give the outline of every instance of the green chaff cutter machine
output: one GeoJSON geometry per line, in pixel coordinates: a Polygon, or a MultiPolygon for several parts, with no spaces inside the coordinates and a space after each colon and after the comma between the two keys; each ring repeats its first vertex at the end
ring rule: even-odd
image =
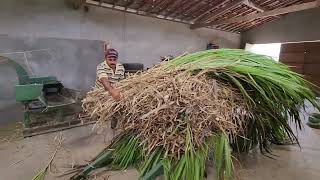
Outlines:
{"type": "Polygon", "coordinates": [[[81,121],[78,117],[79,113],[82,111],[81,102],[83,95],[80,91],[64,88],[63,84],[55,77],[51,76],[45,77],[30,77],[25,69],[18,63],[6,57],[0,56],[0,64],[4,63],[12,66],[15,70],[18,76],[19,84],[15,85],[15,91],[16,101],[22,103],[24,108],[23,133],[24,137],[28,137],[41,134],[57,131],[83,125],[81,121]]]}

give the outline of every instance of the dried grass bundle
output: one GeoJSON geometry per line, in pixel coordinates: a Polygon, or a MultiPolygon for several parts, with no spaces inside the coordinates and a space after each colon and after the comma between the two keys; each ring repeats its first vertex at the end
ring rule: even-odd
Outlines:
{"type": "Polygon", "coordinates": [[[192,144],[197,148],[202,145],[207,137],[212,136],[212,132],[222,131],[226,131],[235,136],[241,129],[244,118],[248,113],[245,105],[245,101],[236,89],[229,84],[223,82],[212,78],[208,78],[208,72],[203,72],[196,74],[184,71],[175,71],[165,72],[160,68],[156,68],[130,77],[116,85],[122,92],[122,98],[120,102],[115,102],[109,94],[103,89],[97,89],[89,92],[86,99],[84,99],[83,107],[85,111],[98,118],[98,124],[103,127],[107,121],[114,119],[118,120],[118,125],[121,130],[128,131],[134,130],[145,148],[146,154],[149,154],[159,147],[165,149],[165,154],[171,157],[179,158],[184,151],[186,142],[186,131],[189,126],[192,134],[192,144]]]}

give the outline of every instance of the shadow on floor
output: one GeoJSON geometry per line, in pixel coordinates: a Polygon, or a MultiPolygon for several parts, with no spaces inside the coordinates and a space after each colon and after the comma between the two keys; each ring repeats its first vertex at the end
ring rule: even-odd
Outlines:
{"type": "Polygon", "coordinates": [[[23,107],[19,104],[16,104],[5,108],[0,109],[0,138],[4,139],[2,138],[13,140],[19,138],[23,137],[22,136],[21,132],[22,132],[23,111],[23,107]]]}

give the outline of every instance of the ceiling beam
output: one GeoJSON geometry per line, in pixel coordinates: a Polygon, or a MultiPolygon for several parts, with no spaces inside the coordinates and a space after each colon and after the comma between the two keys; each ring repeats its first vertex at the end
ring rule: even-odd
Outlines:
{"type": "Polygon", "coordinates": [[[151,12],[154,8],[156,4],[156,0],[152,0],[151,2],[148,2],[148,8],[144,11],[148,14],[147,15],[151,13],[151,12]]]}
{"type": "Polygon", "coordinates": [[[266,11],[266,9],[258,5],[252,1],[250,0],[244,0],[243,3],[243,4],[247,5],[247,6],[252,8],[260,12],[262,12],[266,11]]]}
{"type": "Polygon", "coordinates": [[[152,12],[155,13],[159,11],[158,9],[161,9],[162,7],[166,2],[167,1],[163,0],[155,4],[152,12]]]}
{"type": "Polygon", "coordinates": [[[113,5],[113,9],[120,0],[116,0],[112,2],[114,3],[112,3],[113,5]]]}
{"type": "Polygon", "coordinates": [[[180,12],[177,12],[174,16],[170,16],[173,18],[177,18],[184,14],[185,12],[186,14],[188,10],[191,10],[189,9],[193,7],[200,2],[197,1],[190,1],[183,6],[181,8],[180,12]]]}
{"type": "Polygon", "coordinates": [[[170,6],[169,6],[165,9],[162,10],[167,11],[164,15],[165,17],[169,17],[167,16],[173,11],[171,10],[176,8],[175,7],[182,1],[180,0],[176,0],[172,3],[170,3],[170,6]]]}
{"type": "Polygon", "coordinates": [[[156,12],[156,14],[160,14],[165,11],[170,7],[172,3],[171,4],[171,0],[163,0],[162,3],[163,1],[165,5],[163,6],[165,7],[160,7],[159,11],[156,12]]]}
{"type": "Polygon", "coordinates": [[[153,13],[156,14],[162,15],[161,14],[162,12],[167,10],[167,8],[168,8],[174,3],[170,1],[173,1],[171,0],[159,0],[161,1],[155,4],[153,13]]]}
{"type": "Polygon", "coordinates": [[[88,5],[94,6],[101,7],[114,10],[116,11],[130,13],[130,14],[134,14],[147,17],[151,17],[153,18],[165,20],[179,23],[186,24],[190,25],[191,24],[184,21],[173,19],[167,19],[163,16],[160,16],[160,17],[156,14],[152,14],[146,15],[146,13],[139,13],[139,11],[138,10],[132,11],[125,10],[124,8],[121,9],[117,8],[113,8],[113,4],[103,3],[100,6],[98,1],[90,0],[85,0],[85,4],[88,5]]]}
{"type": "Polygon", "coordinates": [[[147,10],[146,11],[147,14],[151,14],[150,13],[161,15],[157,12],[161,12],[162,8],[162,6],[166,4],[168,2],[166,1],[171,1],[169,0],[162,0],[159,2],[158,2],[155,0],[154,0],[151,5],[151,10],[150,8],[147,10]],[[155,10],[160,9],[157,11],[155,10]]]}
{"type": "Polygon", "coordinates": [[[191,29],[193,29],[210,26],[214,26],[222,24],[236,23],[250,20],[258,18],[263,18],[272,16],[276,16],[285,14],[295,12],[301,11],[314,8],[320,7],[320,0],[316,0],[316,1],[294,5],[282,8],[272,10],[254,14],[245,15],[245,16],[228,19],[227,20],[215,21],[207,23],[197,23],[190,26],[191,29]]]}
{"type": "MultiPolygon", "coordinates": [[[[265,8],[261,6],[250,0],[244,0],[244,1],[243,3],[249,7],[256,10],[256,11],[260,12],[264,12],[268,10],[268,9],[265,8]]],[[[273,17],[280,18],[280,16],[279,16],[275,16],[273,17]]]]}
{"type": "Polygon", "coordinates": [[[135,0],[130,0],[132,1],[128,0],[125,6],[125,10],[127,10],[134,2],[135,4],[135,0]]]}
{"type": "Polygon", "coordinates": [[[183,18],[185,18],[187,20],[191,18],[191,20],[195,18],[197,17],[193,15],[195,14],[193,13],[196,13],[198,11],[199,7],[203,6],[203,3],[199,2],[198,3],[191,7],[184,13],[183,18]],[[186,14],[188,15],[185,15],[186,14]]]}
{"type": "Polygon", "coordinates": [[[139,7],[135,9],[139,11],[141,9],[149,5],[148,1],[150,0],[144,0],[142,1],[141,2],[141,3],[139,7]]]}
{"type": "Polygon", "coordinates": [[[189,3],[193,1],[187,0],[181,0],[183,1],[178,1],[177,0],[178,4],[176,4],[181,6],[177,7],[172,11],[169,13],[165,15],[169,17],[175,17],[173,16],[181,12],[182,11],[183,11],[184,6],[188,5],[188,1],[189,3]]]}
{"type": "Polygon", "coordinates": [[[193,20],[196,22],[200,22],[199,21],[203,22],[209,19],[211,19],[218,16],[231,9],[243,3],[244,0],[237,0],[233,1],[222,8],[212,13],[209,12],[213,10],[218,6],[215,5],[206,10],[193,20]],[[208,16],[205,16],[206,15],[208,16]]]}

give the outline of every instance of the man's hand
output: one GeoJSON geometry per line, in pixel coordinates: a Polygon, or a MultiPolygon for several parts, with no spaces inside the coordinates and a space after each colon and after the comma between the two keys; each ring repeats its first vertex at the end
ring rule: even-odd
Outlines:
{"type": "Polygon", "coordinates": [[[120,91],[112,86],[108,79],[105,77],[101,78],[100,81],[101,81],[103,85],[105,90],[109,92],[112,97],[117,101],[120,101],[121,97],[120,91]]]}
{"type": "Polygon", "coordinates": [[[120,91],[117,89],[113,89],[109,91],[110,94],[116,101],[120,101],[121,97],[120,91]]]}

